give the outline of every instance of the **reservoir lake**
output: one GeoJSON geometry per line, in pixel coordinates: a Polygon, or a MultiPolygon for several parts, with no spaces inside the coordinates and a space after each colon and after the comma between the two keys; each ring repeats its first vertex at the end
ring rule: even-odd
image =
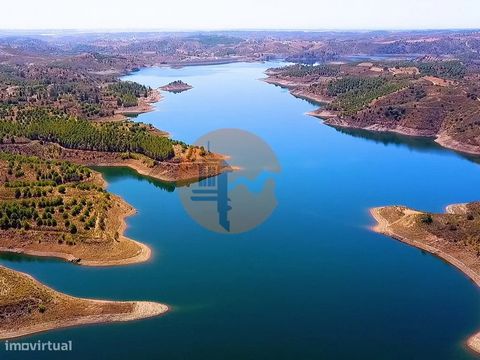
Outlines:
{"type": "MultiPolygon", "coordinates": [[[[73,351],[68,354],[34,353],[35,359],[69,358],[74,359],[319,359],[476,359],[463,345],[467,337],[480,329],[480,291],[463,273],[436,257],[369,230],[374,221],[367,210],[372,207],[399,204],[422,210],[441,213],[448,204],[480,200],[480,160],[442,148],[431,140],[332,128],[305,114],[319,106],[294,97],[287,90],[262,82],[266,68],[283,65],[279,63],[236,63],[178,68],[157,67],[142,69],[123,78],[156,88],[175,80],[182,80],[192,85],[192,90],[176,94],[163,92],[164,98],[154,106],[156,110],[134,118],[169,132],[172,138],[192,143],[207,133],[220,129],[239,129],[248,131],[262,139],[274,151],[281,169],[279,173],[266,173],[246,183],[252,193],[260,192],[267,179],[274,180],[277,205],[270,217],[250,231],[238,234],[225,234],[209,231],[190,217],[181,202],[178,187],[145,177],[125,168],[100,168],[108,184],[108,190],[122,197],[139,211],[128,220],[127,236],[150,246],[154,253],[150,262],[131,266],[104,268],[79,267],[59,260],[8,254],[0,255],[0,264],[30,274],[48,286],[74,296],[103,299],[156,301],[168,304],[173,310],[162,317],[134,322],[97,325],[57,330],[24,338],[23,341],[73,341],[73,351]]],[[[33,354],[5,352],[2,348],[0,359],[30,358],[33,354]]]]}

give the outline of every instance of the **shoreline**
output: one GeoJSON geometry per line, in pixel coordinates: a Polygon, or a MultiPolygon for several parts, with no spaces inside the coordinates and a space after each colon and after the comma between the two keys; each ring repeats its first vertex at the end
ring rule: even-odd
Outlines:
{"type": "Polygon", "coordinates": [[[386,207],[378,207],[369,209],[371,215],[375,220],[378,223],[370,228],[377,233],[389,236],[399,241],[412,246],[428,252],[443,259],[460,270],[466,275],[480,288],[480,275],[459,260],[445,252],[432,246],[406,237],[398,234],[389,229],[390,224],[379,212],[386,207]]]}
{"type": "Polygon", "coordinates": [[[182,60],[178,61],[174,61],[158,64],[154,64],[151,66],[146,67],[164,67],[177,68],[198,66],[209,65],[222,65],[235,63],[246,62],[257,62],[262,60],[253,59],[247,56],[239,56],[235,58],[199,59],[191,59],[183,61],[182,60]]]}
{"type": "MultiPolygon", "coordinates": [[[[10,329],[0,331],[0,340],[19,338],[52,330],[96,324],[103,324],[117,322],[125,322],[150,318],[163,315],[172,310],[169,306],[161,303],[146,301],[120,301],[104,300],[81,298],[68,295],[57,291],[43,284],[28,274],[0,266],[0,270],[13,273],[16,277],[29,282],[29,286],[39,287],[52,296],[53,300],[53,306],[67,306],[71,303],[84,307],[93,312],[96,310],[102,312],[97,314],[74,315],[70,318],[63,318],[60,320],[54,316],[54,319],[44,322],[34,322],[33,325],[19,326],[15,325],[10,329]],[[131,308],[128,312],[123,311],[125,307],[131,308]],[[117,311],[111,308],[120,307],[117,311]],[[104,311],[110,307],[110,312],[104,311]]],[[[55,308],[47,310],[44,314],[55,312],[55,308]]]]}
{"type": "Polygon", "coordinates": [[[337,117],[334,113],[320,109],[305,113],[322,121],[326,125],[335,128],[356,129],[380,133],[392,133],[412,137],[417,137],[430,138],[443,148],[468,155],[480,156],[480,146],[475,146],[461,143],[453,139],[447,135],[431,133],[430,131],[422,132],[419,130],[404,127],[390,128],[379,125],[374,125],[367,127],[354,126],[343,121],[337,117]]]}
{"type": "MultiPolygon", "coordinates": [[[[320,106],[331,103],[332,100],[325,96],[312,94],[304,90],[308,87],[304,85],[304,84],[292,81],[270,77],[259,79],[260,81],[289,90],[289,93],[293,96],[297,98],[309,101],[316,105],[320,106]]],[[[312,113],[319,110],[325,110],[323,109],[313,110],[312,113]]]]}
{"type": "Polygon", "coordinates": [[[37,324],[14,331],[4,332],[0,332],[0,341],[25,337],[36,334],[47,332],[53,330],[84,326],[98,324],[105,324],[117,322],[126,322],[151,318],[163,315],[171,310],[169,306],[164,304],[154,302],[142,301],[110,301],[79,298],[74,298],[90,302],[92,304],[105,304],[103,305],[113,304],[117,305],[122,304],[130,304],[134,306],[134,310],[129,313],[125,313],[97,315],[86,315],[73,319],[61,321],[60,320],[48,322],[43,324],[37,324]]]}
{"type": "Polygon", "coordinates": [[[154,111],[155,109],[155,104],[161,101],[165,97],[161,93],[159,89],[152,89],[150,94],[145,98],[141,97],[137,99],[138,103],[136,106],[128,107],[124,107],[120,108],[115,111],[115,115],[142,114],[154,111]]]}
{"type": "MultiPolygon", "coordinates": [[[[96,163],[86,163],[85,166],[90,167],[120,168],[127,168],[134,171],[138,174],[142,176],[151,178],[155,180],[171,184],[196,182],[206,177],[210,177],[218,175],[229,168],[225,168],[221,171],[217,173],[205,174],[205,176],[191,175],[183,176],[179,177],[166,174],[165,170],[160,168],[163,164],[165,167],[172,166],[177,166],[194,167],[198,168],[201,163],[192,162],[175,164],[176,163],[162,162],[157,165],[160,169],[142,167],[134,163],[127,163],[104,163],[100,162],[96,163]]],[[[186,169],[188,173],[193,173],[192,169],[186,169]]]]}
{"type": "Polygon", "coordinates": [[[0,247],[0,253],[7,253],[45,258],[53,258],[62,260],[79,265],[93,267],[102,267],[117,266],[135,264],[146,262],[151,259],[151,249],[146,245],[130,239],[132,242],[141,247],[140,252],[135,256],[123,259],[102,261],[98,260],[81,260],[71,254],[59,252],[54,252],[20,249],[22,248],[12,248],[0,247]]]}
{"type": "Polygon", "coordinates": [[[135,171],[140,175],[147,176],[162,181],[172,183],[197,181],[200,179],[218,175],[224,171],[229,170],[228,166],[221,165],[225,159],[223,155],[213,154],[210,158],[203,161],[167,161],[157,162],[151,167],[143,161],[146,157],[141,155],[136,159],[129,158],[127,159],[122,158],[122,153],[116,152],[111,153],[91,150],[69,149],[61,146],[55,143],[45,143],[42,145],[35,140],[24,143],[6,144],[0,144],[0,151],[4,151],[29,156],[33,155],[38,157],[66,161],[90,167],[127,167],[135,171]],[[216,163],[219,166],[211,167],[212,163],[216,163]],[[54,158],[50,155],[55,152],[54,158]]]}
{"type": "Polygon", "coordinates": [[[180,93],[193,89],[193,86],[180,80],[175,81],[171,82],[170,83],[160,87],[159,89],[166,92],[175,93],[180,93]]]}
{"type": "Polygon", "coordinates": [[[360,129],[373,132],[394,133],[407,136],[424,137],[432,138],[438,144],[444,148],[470,155],[480,155],[480,146],[472,145],[460,142],[445,134],[433,132],[429,130],[422,131],[422,130],[399,126],[391,128],[380,124],[375,124],[366,127],[360,126],[356,126],[338,117],[338,113],[334,111],[326,110],[322,105],[331,103],[332,99],[319,95],[313,94],[307,91],[308,87],[308,82],[294,81],[275,77],[275,73],[266,71],[267,77],[259,80],[288,90],[292,96],[310,101],[321,107],[319,109],[307,112],[306,115],[322,120],[324,124],[334,127],[340,127],[350,129],[360,129]]]}
{"type": "MultiPolygon", "coordinates": [[[[170,310],[169,306],[161,303],[146,301],[114,301],[80,298],[71,296],[57,291],[43,284],[29,275],[0,265],[0,315],[3,319],[0,323],[0,340],[18,338],[57,329],[103,323],[124,322],[149,318],[162,315],[170,310]],[[29,302],[34,304],[30,304],[26,313],[24,304],[29,302]]],[[[10,247],[0,247],[0,252],[23,254],[40,257],[52,257],[62,259],[78,265],[100,267],[136,264],[148,261],[151,257],[152,251],[148,246],[124,236],[128,225],[126,219],[138,212],[122,198],[112,193],[116,206],[116,230],[119,237],[106,248],[94,249],[92,255],[85,260],[75,257],[83,252],[82,248],[69,252],[56,251],[55,246],[49,248],[55,251],[46,251],[35,249],[30,249],[10,247]],[[127,248],[123,244],[118,249],[118,244],[128,242],[127,248]]],[[[101,173],[94,172],[95,181],[104,188],[108,185],[101,173]]],[[[36,238],[41,239],[41,234],[33,234],[36,238]]],[[[68,251],[72,248],[64,248],[68,251]]]]}
{"type": "MultiPolygon", "coordinates": [[[[387,207],[378,207],[369,209],[370,214],[377,223],[369,228],[375,232],[392,238],[406,244],[427,252],[445,261],[459,270],[471,280],[480,288],[480,274],[473,270],[460,260],[444,251],[435,247],[404,236],[394,232],[391,228],[392,223],[391,223],[384,217],[379,212],[387,207]]],[[[480,331],[469,337],[466,341],[466,345],[477,354],[480,354],[480,331]]],[[[446,211],[448,213],[458,213],[462,208],[463,204],[455,204],[447,206],[446,211]]]]}

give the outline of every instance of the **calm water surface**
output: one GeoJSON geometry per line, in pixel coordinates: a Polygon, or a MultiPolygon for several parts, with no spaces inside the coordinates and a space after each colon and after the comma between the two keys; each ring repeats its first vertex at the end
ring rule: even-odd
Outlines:
{"type": "MultiPolygon", "coordinates": [[[[462,343],[467,336],[480,328],[480,293],[473,283],[457,270],[431,255],[369,231],[372,222],[367,208],[390,204],[400,204],[431,211],[442,211],[447,204],[479,199],[480,167],[475,161],[439,147],[430,141],[362,132],[339,132],[304,114],[316,106],[291,96],[286,90],[258,81],[269,64],[232,64],[177,69],[155,68],[142,70],[126,78],[154,87],[179,79],[192,84],[195,89],[179,94],[167,94],[154,111],[136,118],[170,132],[174,138],[191,142],[210,131],[222,128],[245,129],[261,137],[276,153],[283,171],[274,175],[278,207],[269,219],[251,232],[238,235],[221,235],[204,229],[188,216],[174,187],[144,178],[127,169],[102,169],[111,191],[122,196],[139,210],[130,220],[127,235],[152,247],[154,256],[148,264],[103,269],[79,267],[56,260],[5,255],[0,258],[0,264],[26,272],[59,290],[76,296],[124,300],[149,300],[169,303],[174,310],[164,317],[131,323],[93,326],[51,332],[27,338],[32,341],[74,341],[74,350],[69,359],[392,359],[473,359],[462,343]]],[[[6,353],[1,346],[0,358],[27,358],[28,354],[14,355],[6,353]]],[[[37,359],[56,358],[51,354],[34,354],[37,359]]]]}

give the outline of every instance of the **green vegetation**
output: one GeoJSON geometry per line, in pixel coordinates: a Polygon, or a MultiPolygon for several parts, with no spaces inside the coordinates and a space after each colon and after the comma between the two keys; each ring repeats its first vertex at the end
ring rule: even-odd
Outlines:
{"type": "Polygon", "coordinates": [[[375,100],[381,97],[399,90],[406,86],[405,82],[392,80],[381,77],[370,77],[348,76],[330,82],[327,87],[327,94],[331,96],[336,96],[335,101],[329,105],[329,108],[337,111],[341,111],[344,115],[352,115],[361,110],[375,100]]]}
{"type": "Polygon", "coordinates": [[[11,85],[20,85],[24,84],[25,80],[24,75],[22,71],[10,65],[2,64],[0,64],[0,84],[11,85]]]}
{"type": "Polygon", "coordinates": [[[171,82],[163,87],[161,88],[170,87],[179,87],[177,86],[186,87],[191,87],[190,85],[180,80],[176,80],[172,82],[171,82]]]}
{"type": "Polygon", "coordinates": [[[426,214],[422,215],[420,220],[421,220],[422,223],[427,224],[431,224],[433,223],[433,219],[431,214],[426,214]]]}
{"type": "Polygon", "coordinates": [[[467,67],[461,61],[455,60],[451,60],[447,61],[410,61],[388,62],[381,65],[388,67],[394,67],[398,68],[405,67],[417,67],[419,71],[422,76],[433,76],[442,78],[453,79],[462,79],[465,75],[467,71],[467,67]]]}
{"type": "Polygon", "coordinates": [[[275,70],[280,71],[282,75],[287,76],[295,77],[312,76],[336,76],[338,73],[338,68],[332,65],[320,64],[322,65],[308,65],[296,64],[294,65],[286,66],[275,70]]]}
{"type": "Polygon", "coordinates": [[[91,177],[91,171],[85,167],[66,162],[42,160],[36,157],[30,157],[0,152],[0,168],[11,168],[20,169],[23,174],[21,180],[10,180],[8,175],[0,181],[3,185],[0,189],[0,230],[16,229],[31,230],[49,230],[62,231],[60,223],[65,225],[65,231],[75,235],[78,231],[77,226],[81,226],[85,232],[98,226],[101,230],[105,230],[106,212],[110,205],[110,196],[100,187],[89,181],[91,177]]]}
{"type": "Polygon", "coordinates": [[[385,111],[385,116],[388,118],[393,119],[397,121],[404,117],[406,113],[406,109],[402,107],[396,106],[397,107],[391,106],[389,106],[385,111]]]}
{"type": "Polygon", "coordinates": [[[427,95],[427,94],[426,90],[420,87],[417,87],[413,85],[410,85],[409,87],[410,93],[414,95],[416,101],[418,101],[426,97],[427,95]]]}
{"type": "Polygon", "coordinates": [[[463,78],[466,73],[466,66],[459,61],[453,60],[451,61],[422,62],[417,65],[419,70],[422,75],[427,75],[434,76],[442,78],[459,79],[463,78]]]}
{"type": "Polygon", "coordinates": [[[134,82],[128,81],[121,81],[116,83],[108,85],[108,91],[112,96],[116,97],[118,106],[130,107],[137,106],[139,97],[147,97],[149,92],[151,89],[147,87],[134,82]]]}
{"type": "MultiPolygon", "coordinates": [[[[83,68],[76,63],[72,68],[72,63],[52,60],[47,64],[24,65],[18,64],[14,65],[0,64],[0,107],[7,105],[20,106],[47,106],[54,107],[70,115],[86,118],[99,118],[113,115],[117,107],[130,107],[138,105],[138,98],[148,96],[151,90],[150,88],[133,82],[116,81],[114,76],[97,74],[83,68]]],[[[108,59],[100,56],[98,61],[108,61],[108,59]]],[[[4,118],[2,113],[0,109],[0,118],[4,118]]]]}
{"type": "Polygon", "coordinates": [[[189,40],[197,41],[201,44],[206,46],[229,45],[235,45],[243,41],[242,40],[241,38],[223,35],[199,35],[197,36],[189,37],[185,38],[189,40]]]}
{"type": "Polygon", "coordinates": [[[53,142],[70,149],[90,150],[112,152],[134,152],[143,154],[155,160],[163,161],[174,156],[172,142],[167,138],[154,134],[143,124],[128,122],[102,123],[93,123],[89,121],[70,117],[58,111],[41,108],[27,108],[19,110],[15,121],[5,120],[0,120],[0,141],[5,141],[5,138],[20,137],[25,137],[29,139],[53,142]]]}
{"type": "Polygon", "coordinates": [[[161,87],[162,90],[171,92],[175,93],[179,93],[188,90],[192,88],[192,86],[180,80],[176,80],[166,85],[161,87]]]}
{"type": "Polygon", "coordinates": [[[4,186],[8,188],[12,188],[32,186],[45,187],[50,187],[69,182],[79,182],[91,177],[91,170],[83,166],[63,161],[50,161],[42,160],[34,156],[27,156],[12,154],[4,152],[0,152],[0,161],[7,162],[8,166],[7,174],[11,175],[14,169],[24,175],[24,170],[31,170],[35,172],[36,181],[30,181],[20,180],[10,181],[6,180],[4,186]]]}
{"type": "Polygon", "coordinates": [[[340,78],[330,82],[327,87],[327,94],[330,96],[336,96],[350,92],[359,92],[370,91],[378,88],[386,82],[385,78],[377,77],[368,77],[350,76],[340,78]]]}

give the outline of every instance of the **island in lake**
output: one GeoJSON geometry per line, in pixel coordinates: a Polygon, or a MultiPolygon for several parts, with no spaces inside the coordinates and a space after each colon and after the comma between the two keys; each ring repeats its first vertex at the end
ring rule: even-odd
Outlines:
{"type": "Polygon", "coordinates": [[[162,90],[174,93],[180,93],[186,91],[187,91],[193,88],[194,87],[180,80],[176,80],[160,88],[162,90]]]}

